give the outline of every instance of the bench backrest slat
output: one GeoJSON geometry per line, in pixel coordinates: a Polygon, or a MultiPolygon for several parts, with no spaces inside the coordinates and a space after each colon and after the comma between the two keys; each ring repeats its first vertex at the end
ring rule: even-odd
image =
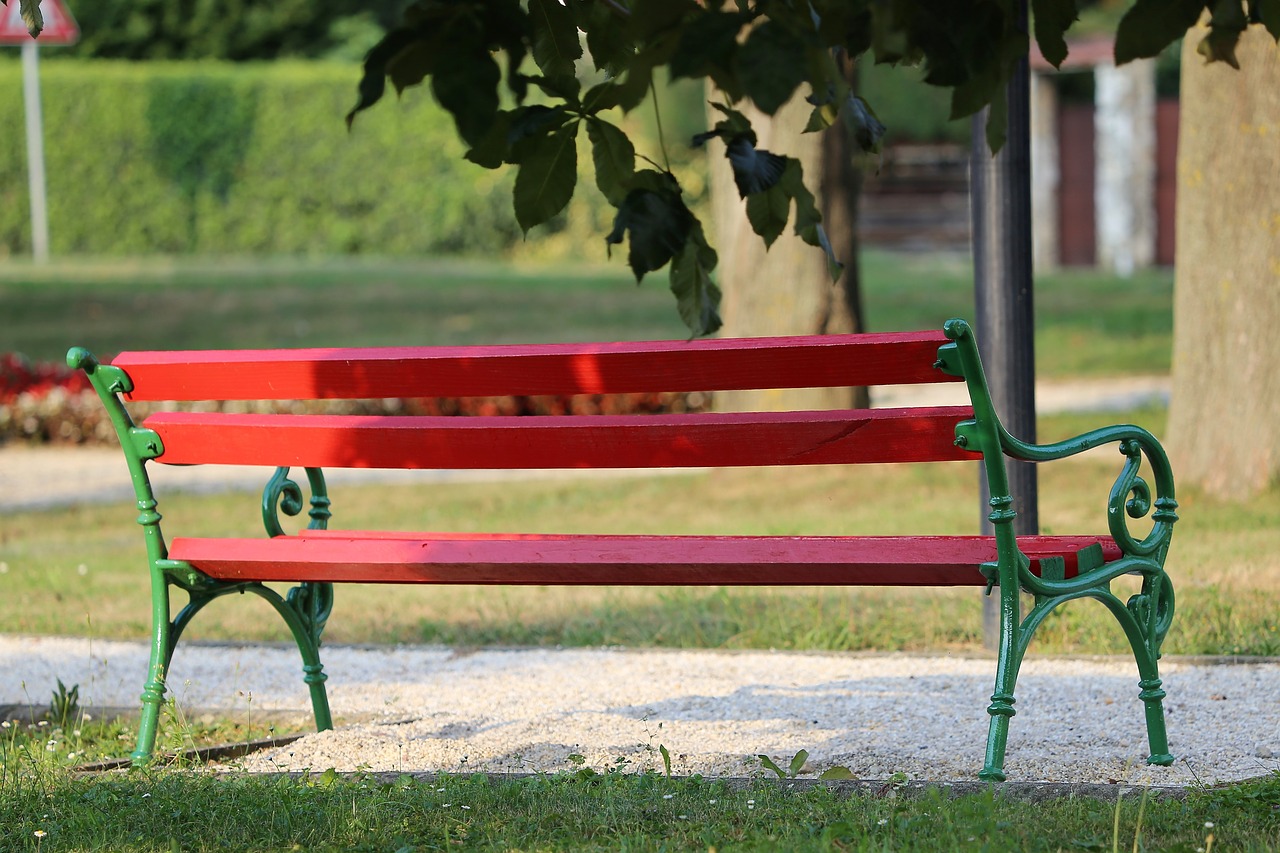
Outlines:
{"type": "Polygon", "coordinates": [[[157,432],[164,444],[163,463],[375,468],[488,469],[754,466],[972,460],[975,455],[954,445],[956,423],[972,416],[971,407],[681,415],[500,417],[451,418],[447,417],[260,415],[173,412],[154,414],[143,425],[157,432]]]}
{"type": "Polygon", "coordinates": [[[551,395],[886,385],[960,381],[934,367],[938,348],[948,340],[940,331],[778,338],[576,344],[188,352],[127,352],[112,361],[130,375],[135,389],[125,398],[134,401],[275,400],[551,395]]]}

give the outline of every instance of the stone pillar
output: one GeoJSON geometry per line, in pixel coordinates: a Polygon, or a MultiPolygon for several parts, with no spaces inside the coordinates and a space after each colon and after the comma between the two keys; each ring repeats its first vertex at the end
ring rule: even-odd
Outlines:
{"type": "Polygon", "coordinates": [[[1120,67],[1104,63],[1095,69],[1095,132],[1096,175],[1095,192],[1098,264],[1102,267],[1126,276],[1136,269],[1154,264],[1156,223],[1155,204],[1155,66],[1153,60],[1137,60],[1120,67]]]}
{"type": "Polygon", "coordinates": [[[1052,74],[1033,72],[1031,76],[1032,240],[1033,269],[1037,274],[1056,268],[1060,262],[1059,245],[1059,219],[1058,196],[1060,185],[1058,127],[1057,115],[1058,101],[1056,84],[1052,74]]]}

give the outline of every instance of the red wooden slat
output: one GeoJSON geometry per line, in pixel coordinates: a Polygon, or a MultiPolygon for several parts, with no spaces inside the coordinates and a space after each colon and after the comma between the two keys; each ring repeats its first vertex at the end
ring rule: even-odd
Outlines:
{"type": "Polygon", "coordinates": [[[970,407],[942,407],[930,409],[843,410],[812,412],[698,414],[693,415],[496,417],[455,418],[445,417],[258,415],[203,413],[158,413],[143,424],[159,433],[165,449],[159,461],[168,464],[229,464],[326,467],[438,469],[615,468],[626,467],[712,467],[971,460],[977,455],[954,446],[955,423],[973,415],[970,407]]]}
{"type": "Polygon", "coordinates": [[[938,347],[948,341],[940,331],[898,333],[619,343],[239,351],[123,352],[112,364],[124,368],[136,385],[128,400],[236,400],[588,394],[605,393],[854,386],[958,381],[933,367],[938,347]]]}
{"type": "MultiPolygon", "coordinates": [[[[389,583],[589,585],[982,585],[986,582],[976,566],[996,558],[994,539],[987,537],[707,537],[431,534],[326,531],[268,539],[178,538],[171,544],[170,558],[186,561],[212,577],[230,581],[311,581],[389,583]]],[[[1068,577],[1076,573],[1075,552],[1100,541],[1109,560],[1120,554],[1107,537],[1039,537],[1025,541],[1023,548],[1033,559],[1054,554],[1068,557],[1068,577]]]]}

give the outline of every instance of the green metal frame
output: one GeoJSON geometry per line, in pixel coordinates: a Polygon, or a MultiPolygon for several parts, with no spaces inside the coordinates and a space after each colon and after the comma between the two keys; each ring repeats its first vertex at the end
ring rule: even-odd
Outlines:
{"type": "MultiPolygon", "coordinates": [[[[259,582],[222,582],[206,576],[184,562],[169,559],[156,501],[145,464],[163,454],[162,439],[153,431],[135,425],[120,396],[133,389],[132,381],[122,368],[100,364],[86,349],[73,347],[66,356],[69,367],[84,370],[107,411],[124,450],[139,510],[137,521],[143,528],[151,579],[152,636],[148,679],[141,694],[142,708],[136,748],[131,757],[135,766],[147,765],[152,759],[167,675],[177,643],[194,616],[213,600],[234,593],[252,593],[266,600],[286,622],[300,650],[318,731],[333,728],[325,685],[326,677],[319,656],[322,634],[333,604],[333,584],[304,582],[290,589],[285,596],[259,582]],[[170,592],[175,588],[185,591],[189,602],[175,615],[171,614],[170,592]]],[[[303,509],[302,488],[288,477],[289,468],[278,468],[263,491],[263,521],[269,536],[283,535],[277,509],[296,517],[303,509]]],[[[320,469],[307,468],[310,491],[309,529],[324,529],[331,515],[324,478],[320,469]]]]}
{"type": "Polygon", "coordinates": [[[974,410],[974,418],[957,426],[956,445],[981,453],[990,493],[991,514],[997,545],[997,562],[981,566],[989,582],[988,593],[998,586],[1000,597],[1000,634],[995,688],[988,711],[991,718],[982,778],[1001,782],[1010,717],[1014,716],[1014,689],[1018,672],[1033,634],[1053,609],[1075,599],[1092,598],[1102,602],[1119,622],[1133,651],[1139,673],[1139,697],[1144,703],[1151,764],[1168,765],[1174,760],[1168,749],[1158,665],[1161,645],[1171,625],[1174,609],[1173,586],[1163,568],[1177,516],[1172,472],[1167,456],[1156,438],[1140,427],[1129,425],[1110,426],[1046,446],[1024,443],[1007,432],[995,412],[972,330],[966,322],[952,319],[943,326],[950,341],[939,349],[938,368],[965,379],[974,410]],[[1030,561],[1019,549],[1012,522],[1016,516],[1005,467],[1005,458],[1041,463],[1066,458],[1114,442],[1125,459],[1107,503],[1108,528],[1123,557],[1105,564],[1100,550],[1082,553],[1077,577],[1065,580],[1060,560],[1045,566],[1039,578],[1030,571],[1030,561]],[[1141,591],[1123,602],[1109,588],[1114,578],[1131,574],[1142,575],[1141,591]],[[1127,521],[1151,516],[1152,528],[1141,540],[1131,535],[1127,521]],[[1144,455],[1150,465],[1156,493],[1139,474],[1144,455]],[[1023,617],[1020,590],[1034,597],[1032,609],[1023,617]]]}

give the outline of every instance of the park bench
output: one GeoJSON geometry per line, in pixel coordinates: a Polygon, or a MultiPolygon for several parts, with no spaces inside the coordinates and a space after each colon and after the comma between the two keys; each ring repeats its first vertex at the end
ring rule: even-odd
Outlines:
{"type": "Polygon", "coordinates": [[[170,661],[182,631],[206,604],[230,593],[254,593],[273,605],[297,640],[319,730],[333,727],[319,650],[336,583],[603,585],[919,585],[986,587],[999,593],[1000,633],[984,766],[978,776],[1001,781],[1018,669],[1035,630],[1056,606],[1081,597],[1099,599],[1117,619],[1135,653],[1152,764],[1170,764],[1157,662],[1173,613],[1173,590],[1163,566],[1176,516],[1172,474],[1158,440],[1139,426],[1111,426],[1045,446],[1027,444],[1008,434],[995,414],[970,326],[952,319],[942,331],[632,343],[184,352],[125,352],[105,366],[80,347],[69,352],[68,363],[86,371],[115,424],[132,475],[153,585],[152,652],[134,763],[150,761],[170,661]],[[322,468],[449,469],[660,468],[965,461],[979,462],[989,488],[993,536],[689,536],[488,534],[327,529],[332,512],[322,468]],[[621,415],[448,417],[373,415],[255,414],[161,410],[136,426],[124,404],[135,401],[307,400],[581,394],[892,385],[965,382],[970,405],[862,410],[621,415]],[[1044,463],[1115,443],[1123,458],[1107,504],[1105,533],[1015,537],[1005,458],[1044,463]],[[174,465],[225,464],[275,468],[262,496],[266,538],[165,538],[146,466],[149,462],[174,465]],[[301,514],[304,491],[288,472],[304,468],[310,493],[307,529],[287,535],[278,513],[301,514]],[[1141,590],[1122,602],[1110,584],[1121,575],[1140,575],[1141,590]],[[190,603],[171,614],[170,591],[185,590],[190,603]],[[1128,519],[1142,519],[1146,534],[1131,534],[1128,519]],[[297,584],[282,596],[269,582],[297,584]],[[1155,489],[1140,475],[1145,457],[1155,489]],[[1035,602],[1024,616],[1020,591],[1035,602]]]}

